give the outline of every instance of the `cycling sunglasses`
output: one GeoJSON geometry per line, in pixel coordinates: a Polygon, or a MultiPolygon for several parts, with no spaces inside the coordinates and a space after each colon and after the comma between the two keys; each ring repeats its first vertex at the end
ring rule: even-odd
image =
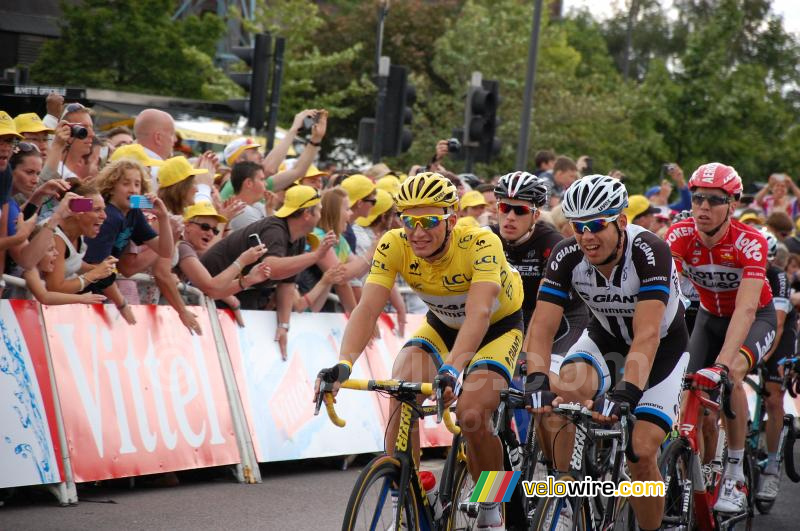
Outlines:
{"type": "Polygon", "coordinates": [[[591,233],[597,233],[603,230],[611,223],[617,220],[618,216],[607,218],[599,218],[586,221],[574,221],[570,222],[573,229],[576,234],[583,234],[587,230],[591,233]]]}
{"type": "Polygon", "coordinates": [[[219,234],[220,232],[218,228],[214,227],[207,223],[200,223],[192,221],[191,223],[198,226],[203,231],[211,231],[215,236],[219,234]]]}
{"type": "Polygon", "coordinates": [[[693,193],[691,201],[693,205],[697,206],[701,206],[704,201],[709,201],[708,202],[711,207],[724,205],[730,203],[730,197],[726,196],[712,195],[711,194],[693,193]]]}
{"type": "Polygon", "coordinates": [[[419,224],[424,230],[430,230],[435,228],[444,220],[448,219],[453,214],[413,216],[404,214],[400,216],[400,218],[406,228],[413,231],[419,224]]]}
{"type": "Polygon", "coordinates": [[[498,202],[498,211],[504,214],[509,214],[512,210],[516,216],[524,216],[536,211],[536,208],[530,206],[524,205],[513,205],[508,203],[502,202],[498,202]]]}

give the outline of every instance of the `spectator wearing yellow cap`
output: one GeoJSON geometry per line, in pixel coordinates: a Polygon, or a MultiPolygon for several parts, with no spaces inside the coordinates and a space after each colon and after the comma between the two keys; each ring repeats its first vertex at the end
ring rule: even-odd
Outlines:
{"type": "Polygon", "coordinates": [[[113,162],[124,158],[133,160],[148,168],[156,167],[160,167],[164,165],[164,161],[150,156],[142,145],[138,144],[130,144],[126,145],[123,145],[114,150],[110,157],[110,161],[113,162]]]}
{"type": "Polygon", "coordinates": [[[651,205],[649,200],[644,195],[631,195],[628,201],[628,207],[623,210],[630,223],[641,226],[648,230],[652,230],[655,219],[655,214],[661,213],[660,209],[651,205]]]}
{"type": "Polygon", "coordinates": [[[376,202],[375,195],[376,185],[370,178],[362,174],[355,174],[349,176],[341,181],[341,186],[347,193],[350,204],[351,214],[350,221],[344,234],[345,238],[353,252],[356,246],[356,240],[352,225],[358,217],[367,217],[371,208],[376,202]]]}
{"type": "Polygon", "coordinates": [[[185,209],[183,217],[185,226],[183,239],[178,243],[178,260],[176,271],[181,279],[189,282],[210,297],[216,299],[221,299],[232,308],[238,310],[239,306],[238,300],[233,295],[251,286],[265,282],[270,276],[269,264],[263,263],[249,269],[248,274],[241,276],[243,269],[252,265],[267,251],[263,244],[247,248],[226,268],[213,277],[201,262],[199,257],[203,255],[220,232],[220,225],[226,223],[227,219],[218,213],[211,203],[203,202],[191,205],[185,209]]]}
{"type": "Polygon", "coordinates": [[[263,309],[274,292],[277,302],[278,330],[276,334],[282,353],[286,353],[285,335],[288,331],[293,295],[295,275],[318,262],[338,240],[334,234],[326,235],[313,252],[305,252],[305,237],[316,225],[320,217],[320,195],[311,187],[299,185],[287,190],[283,206],[272,216],[265,218],[233,232],[212,246],[200,259],[211,275],[215,276],[231,265],[235,258],[250,247],[250,235],[255,234],[267,248],[265,262],[271,267],[271,278],[281,282],[276,286],[268,282],[254,285],[236,295],[244,309],[263,309]]]}
{"type": "Polygon", "coordinates": [[[301,184],[313,187],[318,191],[322,189],[323,183],[323,178],[330,175],[328,172],[322,171],[315,165],[311,164],[302,178],[298,179],[297,184],[301,184]]]}
{"type": "Polygon", "coordinates": [[[481,226],[479,219],[483,218],[488,205],[482,193],[474,190],[465,193],[461,198],[459,203],[458,220],[456,226],[472,226],[477,227],[481,226]]]}
{"type": "MultiPolygon", "coordinates": [[[[261,164],[267,177],[265,183],[267,191],[274,192],[284,190],[305,176],[307,170],[319,153],[319,149],[326,132],[327,124],[327,111],[323,110],[307,109],[297,114],[294,118],[292,125],[275,147],[264,157],[254,149],[246,148],[228,162],[228,166],[244,160],[249,160],[261,164]],[[316,117],[316,121],[312,127],[305,147],[293,166],[284,169],[280,169],[298,133],[303,126],[304,119],[309,116],[316,117]]],[[[223,200],[230,198],[234,195],[232,186],[228,182],[221,190],[220,195],[223,200]]],[[[230,153],[234,154],[238,151],[231,148],[230,153]]]]}
{"type": "Polygon", "coordinates": [[[47,152],[49,145],[49,135],[53,134],[54,130],[46,126],[41,119],[36,113],[26,113],[15,116],[14,121],[17,132],[22,135],[24,140],[37,146],[44,160],[47,156],[47,152]]]}
{"type": "Polygon", "coordinates": [[[397,176],[393,175],[387,175],[382,177],[376,181],[376,187],[377,189],[386,191],[391,194],[392,197],[396,196],[398,192],[399,193],[401,185],[401,180],[397,176]]]}
{"type": "Polygon", "coordinates": [[[185,157],[177,156],[165,160],[159,171],[159,188],[157,193],[164,203],[171,214],[176,215],[181,215],[185,209],[195,203],[195,196],[197,189],[195,182],[195,176],[209,173],[206,169],[193,167],[185,157]]]}

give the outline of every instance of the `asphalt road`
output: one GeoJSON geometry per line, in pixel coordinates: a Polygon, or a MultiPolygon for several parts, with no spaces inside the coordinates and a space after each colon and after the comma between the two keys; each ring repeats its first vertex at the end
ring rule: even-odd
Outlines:
{"type": "MultiPolygon", "coordinates": [[[[82,486],[79,492],[81,501],[77,506],[59,507],[49,494],[28,489],[18,490],[0,511],[0,530],[72,530],[105,529],[145,530],[162,529],[194,531],[225,529],[284,530],[340,530],[342,516],[351,489],[359,470],[368,460],[368,456],[361,456],[346,470],[340,470],[342,460],[316,460],[303,463],[280,463],[262,467],[263,484],[239,485],[221,469],[182,474],[179,487],[159,488],[137,485],[132,488],[123,481],[99,486],[82,486]]],[[[759,515],[754,521],[754,529],[774,531],[786,529],[797,529],[797,501],[800,497],[800,485],[792,483],[784,476],[779,497],[770,515],[759,515]]],[[[425,469],[441,469],[443,459],[430,455],[424,462],[425,469]]]]}

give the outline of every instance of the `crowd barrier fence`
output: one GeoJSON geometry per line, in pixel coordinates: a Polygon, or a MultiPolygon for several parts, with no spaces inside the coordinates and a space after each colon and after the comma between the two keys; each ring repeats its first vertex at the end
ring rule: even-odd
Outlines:
{"type": "MultiPolygon", "coordinates": [[[[78,502],[76,483],[225,465],[233,466],[240,483],[261,482],[258,463],[376,452],[384,450],[384,432],[389,419],[388,400],[373,393],[344,392],[338,396],[337,410],[348,422],[344,428],[336,428],[324,414],[313,416],[312,387],[318,369],[335,364],[347,317],[338,313],[293,313],[288,341],[288,359],[282,361],[275,336],[276,314],[270,311],[243,311],[246,327],[240,328],[229,311],[217,310],[212,300],[200,296],[201,306],[192,306],[204,333],[194,336],[182,324],[171,306],[131,306],[138,323],[129,326],[113,305],[86,305],[44,306],[29,300],[0,300],[0,330],[4,336],[0,356],[0,488],[47,485],[62,504],[78,502]]],[[[389,378],[394,358],[405,340],[394,335],[394,315],[384,314],[379,323],[381,338],[374,340],[353,368],[354,378],[389,378]]],[[[423,446],[448,445],[452,436],[430,418],[421,427],[423,446]]],[[[422,322],[423,315],[408,315],[408,334],[422,322]]]]}

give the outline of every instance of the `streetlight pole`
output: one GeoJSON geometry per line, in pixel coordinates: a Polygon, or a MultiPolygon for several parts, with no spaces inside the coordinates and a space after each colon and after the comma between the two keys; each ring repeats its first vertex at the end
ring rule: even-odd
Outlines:
{"type": "Polygon", "coordinates": [[[520,171],[525,170],[527,163],[531,116],[533,107],[533,98],[535,82],[535,76],[537,64],[538,46],[541,19],[542,5],[542,0],[536,0],[534,8],[532,33],[529,45],[529,49],[525,88],[524,93],[520,135],[517,151],[515,169],[520,171]]]}

